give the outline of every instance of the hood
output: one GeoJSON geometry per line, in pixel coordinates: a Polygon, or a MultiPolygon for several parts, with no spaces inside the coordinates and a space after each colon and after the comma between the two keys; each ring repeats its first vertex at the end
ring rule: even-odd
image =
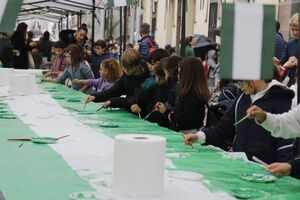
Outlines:
{"type": "Polygon", "coordinates": [[[286,97],[284,98],[292,100],[294,98],[295,94],[294,92],[281,83],[276,80],[272,80],[268,85],[268,86],[265,91],[266,91],[265,94],[260,98],[273,99],[271,98],[276,98],[280,97],[281,98],[286,97]]]}

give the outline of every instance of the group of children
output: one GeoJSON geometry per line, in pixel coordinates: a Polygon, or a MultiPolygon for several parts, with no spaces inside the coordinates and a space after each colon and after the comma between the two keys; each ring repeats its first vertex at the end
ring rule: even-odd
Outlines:
{"type": "MultiPolygon", "coordinates": [[[[274,138],[268,131],[264,130],[253,120],[249,119],[239,124],[238,121],[244,117],[249,107],[253,105],[259,106],[272,113],[283,113],[290,109],[293,92],[277,81],[246,81],[239,83],[241,93],[224,93],[225,98],[231,94],[235,100],[223,117],[217,123],[210,127],[203,129],[206,117],[206,108],[211,98],[211,93],[209,89],[203,63],[199,58],[193,57],[183,58],[179,56],[170,56],[166,50],[160,48],[140,52],[132,48],[127,49],[122,56],[120,63],[111,57],[100,61],[98,65],[99,69],[99,78],[95,79],[95,74],[82,55],[80,47],[76,45],[71,45],[66,48],[63,55],[58,42],[55,50],[56,56],[52,63],[67,62],[68,66],[64,69],[53,66],[51,73],[47,73],[51,78],[44,78],[43,81],[62,83],[68,78],[72,81],[72,88],[90,94],[85,99],[85,103],[94,102],[103,102],[102,108],[115,107],[122,108],[149,121],[176,131],[180,131],[186,134],[184,139],[185,143],[189,145],[195,142],[217,146],[225,150],[244,152],[251,161],[255,156],[269,164],[280,162],[287,162],[293,158],[293,139],[274,138]]],[[[102,43],[96,42],[94,54],[99,56],[98,52],[104,52],[102,43]]],[[[291,58],[288,62],[294,66],[297,60],[291,58]]],[[[147,38],[146,34],[143,38],[147,38]]]]}

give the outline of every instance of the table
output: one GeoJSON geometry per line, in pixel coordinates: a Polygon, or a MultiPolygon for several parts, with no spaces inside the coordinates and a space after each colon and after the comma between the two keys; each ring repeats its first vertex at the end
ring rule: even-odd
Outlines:
{"type": "MultiPolygon", "coordinates": [[[[262,167],[249,161],[241,154],[223,152],[219,149],[210,146],[204,147],[196,146],[196,153],[188,146],[183,145],[182,138],[180,134],[158,126],[119,109],[103,110],[96,114],[82,115],[75,111],[65,108],[67,106],[80,110],[84,107],[82,102],[69,102],[71,98],[83,100],[85,95],[62,85],[47,83],[38,86],[43,89],[42,94],[10,98],[4,100],[11,111],[17,115],[18,119],[0,119],[0,190],[8,200],[22,199],[29,200],[39,199],[50,200],[68,199],[72,193],[83,191],[96,191],[101,195],[101,199],[142,199],[121,197],[111,192],[111,178],[113,143],[113,137],[118,134],[136,133],[158,135],[165,137],[167,141],[167,153],[165,183],[165,192],[163,196],[150,199],[215,199],[232,199],[231,190],[237,188],[252,188],[264,190],[270,194],[270,199],[300,199],[300,185],[298,180],[288,177],[283,178],[273,183],[268,184],[247,182],[239,178],[240,174],[248,172],[265,172],[262,167]],[[56,137],[70,133],[70,137],[62,139],[57,143],[49,145],[42,145],[25,142],[20,148],[20,142],[7,142],[8,137],[20,137],[47,136],[56,137]],[[116,128],[106,128],[84,123],[88,120],[99,120],[113,122],[120,126],[116,128]],[[58,97],[65,97],[65,99],[53,99],[58,97]]],[[[100,105],[91,103],[86,106],[86,111],[94,112],[100,105]]]]}

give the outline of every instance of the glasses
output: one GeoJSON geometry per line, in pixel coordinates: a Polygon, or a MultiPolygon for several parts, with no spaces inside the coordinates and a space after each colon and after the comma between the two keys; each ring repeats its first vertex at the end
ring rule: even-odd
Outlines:
{"type": "Polygon", "coordinates": [[[103,49],[101,47],[94,47],[95,50],[103,49]]]}

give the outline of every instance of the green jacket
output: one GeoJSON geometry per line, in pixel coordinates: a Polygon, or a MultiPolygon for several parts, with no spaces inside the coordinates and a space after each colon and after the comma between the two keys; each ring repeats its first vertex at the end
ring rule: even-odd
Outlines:
{"type": "Polygon", "coordinates": [[[195,56],[195,54],[193,49],[190,45],[186,45],[185,52],[185,57],[188,57],[195,56]]]}

